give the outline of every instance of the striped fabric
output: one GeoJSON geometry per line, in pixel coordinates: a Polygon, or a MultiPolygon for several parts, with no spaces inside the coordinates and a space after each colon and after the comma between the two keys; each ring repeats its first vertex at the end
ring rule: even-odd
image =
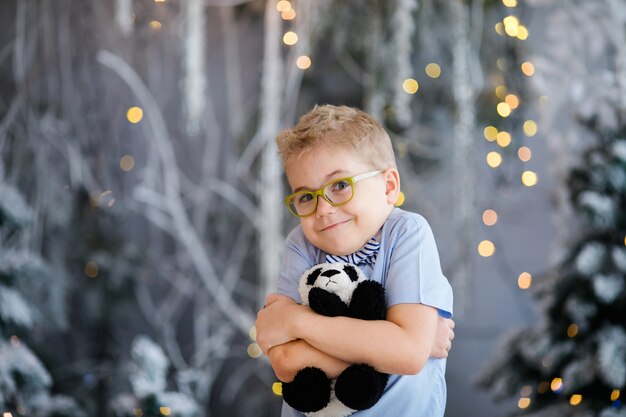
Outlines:
{"type": "Polygon", "coordinates": [[[374,264],[380,245],[380,244],[373,236],[361,249],[352,254],[341,256],[326,254],[326,262],[332,263],[335,262],[340,262],[351,263],[357,265],[361,265],[374,264]]]}

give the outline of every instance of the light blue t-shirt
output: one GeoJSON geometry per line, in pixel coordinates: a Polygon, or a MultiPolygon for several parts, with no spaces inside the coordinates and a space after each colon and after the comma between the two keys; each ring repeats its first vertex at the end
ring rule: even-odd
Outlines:
{"type": "MultiPolygon", "coordinates": [[[[441,270],[439,257],[432,231],[426,220],[417,214],[394,208],[376,238],[381,245],[374,265],[360,267],[369,278],[382,284],[385,288],[387,306],[406,303],[414,303],[423,304],[437,308],[440,315],[448,318],[452,317],[453,305],[452,288],[441,270]]],[[[384,415],[420,417],[440,417],[444,415],[447,393],[445,381],[446,359],[431,359],[417,375],[391,375],[383,396],[372,408],[354,413],[353,417],[371,417],[384,415]]],[[[297,302],[301,301],[298,292],[299,279],[303,272],[316,264],[325,262],[325,253],[311,244],[306,238],[299,225],[287,236],[278,287],[278,292],[291,297],[297,302]]],[[[282,417],[302,417],[303,415],[283,402],[282,417]]]]}

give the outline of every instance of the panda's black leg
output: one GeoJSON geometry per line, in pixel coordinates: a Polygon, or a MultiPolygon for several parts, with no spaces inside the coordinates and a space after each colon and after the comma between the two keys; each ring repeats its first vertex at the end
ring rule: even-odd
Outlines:
{"type": "Polygon", "coordinates": [[[379,400],[383,393],[387,383],[388,375],[380,373],[370,366],[365,364],[358,364],[347,367],[337,379],[335,386],[335,394],[338,400],[348,407],[358,410],[366,409],[371,407],[379,400]]]}
{"type": "Polygon", "coordinates": [[[315,287],[310,290],[308,298],[309,298],[309,307],[318,314],[331,317],[342,316],[346,315],[347,309],[347,305],[341,300],[339,296],[321,288],[315,287]]]}
{"type": "Polygon", "coordinates": [[[282,384],[282,391],[283,399],[293,408],[303,413],[319,411],[327,405],[330,401],[331,381],[321,369],[313,367],[309,367],[299,370],[292,382],[282,384]]]}
{"type": "Polygon", "coordinates": [[[357,287],[354,291],[348,309],[348,316],[365,320],[383,320],[386,316],[386,312],[385,291],[383,286],[377,282],[371,280],[367,280],[359,283],[357,287]]]}

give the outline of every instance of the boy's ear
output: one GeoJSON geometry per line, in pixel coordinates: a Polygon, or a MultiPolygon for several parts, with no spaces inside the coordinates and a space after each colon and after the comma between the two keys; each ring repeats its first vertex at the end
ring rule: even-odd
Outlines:
{"type": "Polygon", "coordinates": [[[394,168],[390,168],[384,172],[386,188],[387,202],[390,204],[394,205],[397,203],[400,193],[400,179],[398,170],[394,168]]]}

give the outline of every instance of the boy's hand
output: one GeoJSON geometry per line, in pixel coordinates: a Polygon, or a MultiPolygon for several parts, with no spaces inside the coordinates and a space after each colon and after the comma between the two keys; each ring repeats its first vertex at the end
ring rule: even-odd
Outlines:
{"type": "Polygon", "coordinates": [[[299,305],[290,297],[278,294],[270,294],[266,300],[266,304],[263,309],[258,312],[256,321],[257,343],[266,356],[270,348],[292,341],[297,339],[290,334],[290,321],[298,311],[300,309],[305,307],[299,305]]]}
{"type": "Polygon", "coordinates": [[[455,324],[452,319],[446,319],[440,316],[439,315],[437,326],[437,331],[431,354],[431,358],[447,358],[452,345],[452,340],[454,337],[454,330],[455,324]]]}

